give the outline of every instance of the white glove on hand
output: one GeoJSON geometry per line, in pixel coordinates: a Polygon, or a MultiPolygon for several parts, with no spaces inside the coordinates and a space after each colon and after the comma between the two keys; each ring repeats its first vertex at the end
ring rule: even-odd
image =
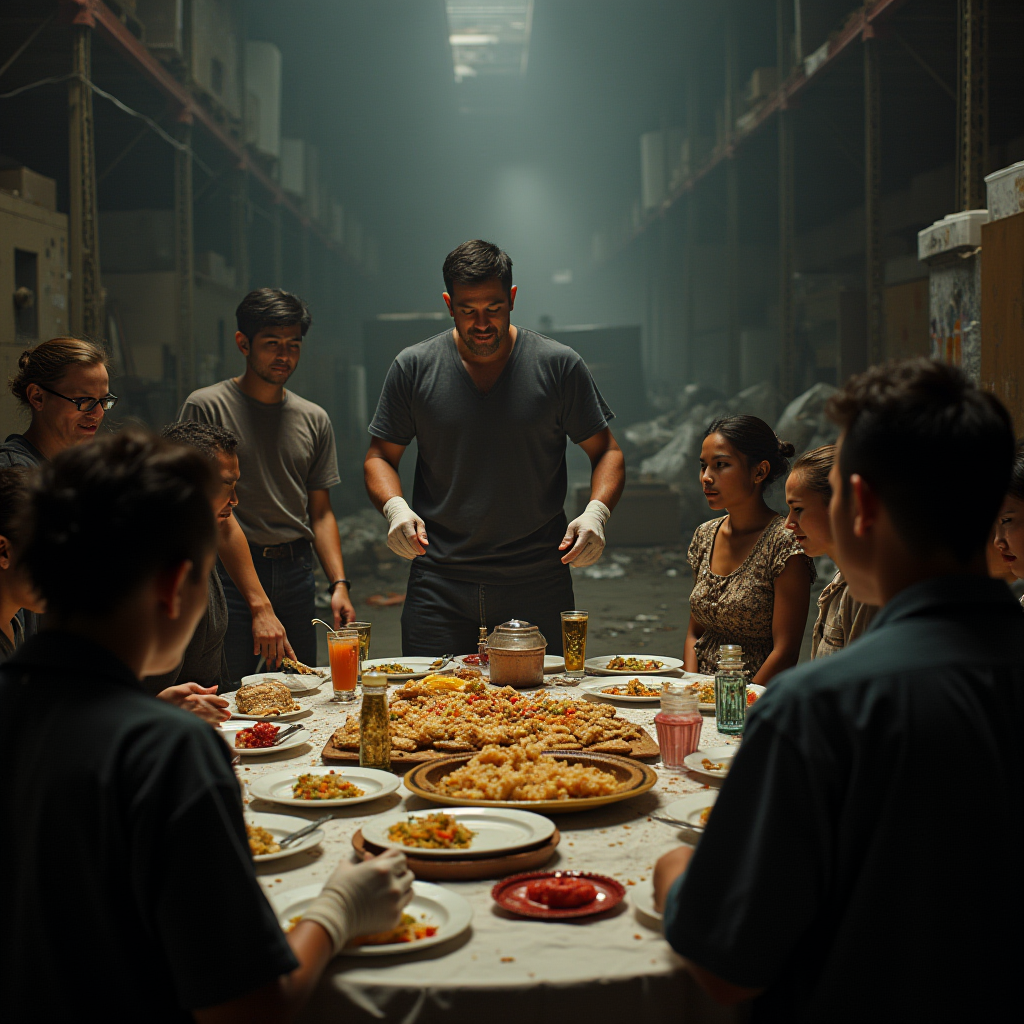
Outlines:
{"type": "Polygon", "coordinates": [[[582,514],[568,524],[565,536],[559,547],[562,552],[571,545],[571,549],[560,559],[563,563],[582,568],[593,564],[600,558],[605,546],[604,526],[611,514],[610,509],[601,501],[591,500],[582,514]]]}
{"type": "Polygon", "coordinates": [[[320,894],[305,913],[302,919],[321,924],[332,940],[334,955],[338,955],[347,942],[354,937],[384,931],[398,926],[403,908],[412,900],[413,873],[407,868],[405,853],[395,850],[389,850],[356,866],[346,862],[340,863],[328,880],[320,894]]]}
{"type": "Polygon", "coordinates": [[[424,554],[428,543],[424,522],[419,518],[402,497],[397,496],[388,500],[384,505],[382,510],[389,522],[388,547],[399,556],[410,560],[424,554]]]}

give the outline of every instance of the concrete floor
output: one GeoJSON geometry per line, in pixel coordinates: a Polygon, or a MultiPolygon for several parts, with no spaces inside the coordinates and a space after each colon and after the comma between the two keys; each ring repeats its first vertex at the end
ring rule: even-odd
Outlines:
{"type": "MultiPolygon", "coordinates": [[[[590,611],[588,656],[638,652],[682,658],[689,613],[688,601],[692,580],[684,546],[669,548],[636,548],[608,549],[594,570],[573,570],[576,607],[590,611]]],[[[371,608],[364,603],[369,595],[405,591],[408,565],[398,560],[378,563],[376,572],[352,573],[354,587],[353,598],[359,618],[373,622],[371,657],[388,657],[401,655],[401,607],[371,608]]],[[[814,587],[801,661],[808,656],[810,630],[813,624],[817,596],[824,582],[820,578],[814,587]]],[[[321,631],[319,664],[326,665],[326,644],[321,631]]]]}

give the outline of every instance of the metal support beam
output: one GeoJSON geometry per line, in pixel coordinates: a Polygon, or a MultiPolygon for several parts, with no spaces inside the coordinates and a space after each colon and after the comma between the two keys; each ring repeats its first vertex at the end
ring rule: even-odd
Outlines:
{"type": "Polygon", "coordinates": [[[250,271],[248,240],[248,177],[245,168],[240,168],[233,171],[231,194],[232,263],[235,269],[238,288],[249,291],[250,271]]]}
{"type": "Polygon", "coordinates": [[[727,305],[727,338],[726,389],[728,394],[736,394],[741,386],[740,319],[739,311],[741,291],[739,241],[739,192],[737,159],[733,157],[726,161],[726,244],[728,300],[727,305]]]}
{"type": "MultiPolygon", "coordinates": [[[[778,224],[779,376],[778,385],[784,401],[790,401],[796,394],[794,308],[793,299],[793,280],[795,260],[793,111],[784,105],[779,112],[777,127],[778,165],[778,224]]],[[[787,0],[776,0],[777,63],[780,83],[786,81],[794,58],[790,51],[791,27],[787,0]]]]}
{"type": "Polygon", "coordinates": [[[985,208],[986,192],[983,179],[986,172],[988,144],[988,82],[987,73],[988,7],[987,0],[958,0],[957,197],[960,210],[985,208]]]}
{"type": "Polygon", "coordinates": [[[179,140],[185,144],[187,150],[175,150],[174,185],[175,215],[175,267],[178,286],[177,358],[177,392],[179,406],[195,387],[196,356],[194,326],[194,226],[193,173],[191,153],[192,124],[189,118],[178,123],[177,132],[179,140]]]}
{"type": "Polygon", "coordinates": [[[72,78],[68,84],[69,138],[69,266],[71,276],[70,305],[70,322],[73,333],[99,340],[103,334],[103,307],[100,276],[93,106],[91,89],[88,84],[91,78],[91,54],[93,29],[86,13],[82,12],[72,24],[72,78]]]}
{"type": "MultiPolygon", "coordinates": [[[[879,42],[872,27],[868,25],[864,34],[864,88],[865,186],[866,322],[866,365],[875,365],[884,359],[884,273],[881,232],[881,128],[880,55],[879,42]]],[[[843,366],[841,359],[840,373],[843,377],[862,368],[854,365],[843,366]]]]}
{"type": "Polygon", "coordinates": [[[311,234],[309,222],[304,220],[301,226],[301,261],[300,268],[301,276],[300,285],[302,297],[309,302],[315,301],[311,295],[311,234]]]}
{"type": "Polygon", "coordinates": [[[281,204],[275,204],[273,209],[272,238],[272,264],[273,278],[272,287],[279,288],[283,287],[283,216],[281,204]]]}

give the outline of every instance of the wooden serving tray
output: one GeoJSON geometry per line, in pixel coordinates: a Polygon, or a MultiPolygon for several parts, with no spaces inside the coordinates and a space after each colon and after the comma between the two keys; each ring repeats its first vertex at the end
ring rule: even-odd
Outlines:
{"type": "MultiPolygon", "coordinates": [[[[406,851],[407,862],[415,877],[422,880],[450,881],[501,878],[507,875],[535,869],[548,863],[560,841],[560,834],[557,828],[549,838],[536,846],[509,854],[488,857],[462,858],[439,858],[416,857],[413,850],[406,851]]],[[[359,858],[363,860],[383,852],[385,848],[371,843],[363,837],[362,831],[358,830],[352,837],[352,844],[359,858]]]]}
{"type": "Polygon", "coordinates": [[[552,750],[543,752],[569,764],[579,764],[595,767],[612,774],[623,785],[619,791],[607,795],[556,800],[505,800],[501,801],[481,800],[450,796],[438,791],[438,785],[445,776],[466,764],[474,754],[470,753],[451,755],[411,769],[404,778],[405,787],[416,795],[433,803],[461,806],[503,807],[549,814],[583,811],[633,798],[650,790],[658,780],[657,773],[648,766],[618,755],[573,751],[552,750]]]}
{"type": "MultiPolygon", "coordinates": [[[[450,752],[431,750],[412,752],[401,751],[393,749],[391,753],[391,767],[402,768],[412,768],[438,759],[452,756],[450,752]]],[[[629,754],[621,754],[616,756],[637,759],[657,758],[660,754],[660,748],[645,730],[641,739],[632,743],[632,748],[629,754]]],[[[352,765],[359,764],[359,754],[355,751],[346,751],[333,746],[333,735],[328,740],[322,751],[322,759],[327,763],[333,762],[352,765]]],[[[568,753],[596,753],[585,748],[583,751],[572,751],[568,753]]],[[[466,752],[470,757],[479,751],[466,752]]]]}

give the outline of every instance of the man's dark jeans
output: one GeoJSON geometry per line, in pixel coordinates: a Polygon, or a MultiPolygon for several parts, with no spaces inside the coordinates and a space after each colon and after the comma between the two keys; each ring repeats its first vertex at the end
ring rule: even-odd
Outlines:
{"type": "MultiPolygon", "coordinates": [[[[293,557],[264,558],[262,546],[249,545],[257,574],[277,616],[285,627],[290,642],[298,659],[308,665],[316,665],[317,649],[315,632],[311,619],[316,616],[312,547],[307,541],[292,542],[293,557]]],[[[248,606],[219,561],[217,569],[223,583],[229,614],[225,646],[229,678],[235,687],[243,676],[254,672],[259,658],[253,651],[252,618],[248,606]]]]}
{"type": "Polygon", "coordinates": [[[525,620],[537,625],[547,640],[547,654],[562,655],[560,612],[575,608],[570,568],[551,577],[526,583],[484,584],[452,580],[422,569],[413,561],[402,618],[402,654],[407,657],[473,653],[477,650],[479,627],[485,624],[489,633],[498,625],[513,618],[525,620]]]}

